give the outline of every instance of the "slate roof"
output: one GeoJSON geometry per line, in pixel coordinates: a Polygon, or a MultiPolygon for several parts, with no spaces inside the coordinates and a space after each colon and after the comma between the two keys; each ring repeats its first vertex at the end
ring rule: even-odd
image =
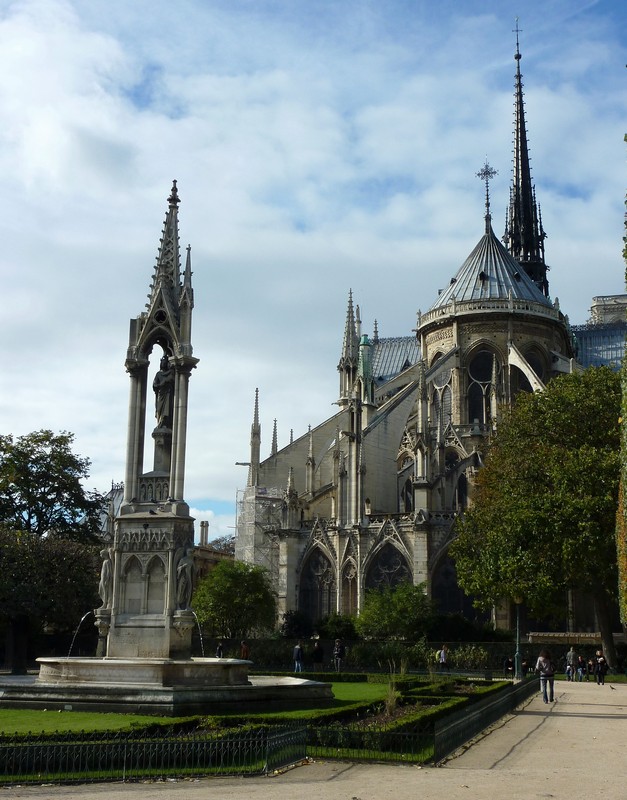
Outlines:
{"type": "Polygon", "coordinates": [[[511,296],[513,300],[530,301],[553,309],[551,301],[542,293],[520,265],[508,252],[492,231],[491,225],[486,223],[486,232],[451,281],[448,287],[442,291],[429,310],[439,309],[449,305],[454,301],[458,303],[491,300],[506,300],[511,296]]]}
{"type": "Polygon", "coordinates": [[[415,336],[380,338],[373,341],[372,366],[372,375],[377,385],[380,385],[416,363],[420,358],[420,346],[415,336]]]}

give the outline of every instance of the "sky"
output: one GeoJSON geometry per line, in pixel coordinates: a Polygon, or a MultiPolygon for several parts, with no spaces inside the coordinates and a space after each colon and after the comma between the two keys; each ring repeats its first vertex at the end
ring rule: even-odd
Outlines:
{"type": "Polygon", "coordinates": [[[246,484],[250,436],[255,390],[259,388],[263,458],[269,453],[276,418],[279,448],[335,412],[339,386],[338,369],[349,289],[360,307],[364,333],[372,333],[376,318],[380,337],[412,335],[418,309],[427,310],[484,233],[484,185],[475,175],[486,159],[498,172],[490,187],[494,232],[502,235],[511,179],[515,34],[517,16],[532,172],[544,224],[551,295],[574,324],[587,321],[592,296],[625,292],[622,262],[627,4],[619,0],[483,0],[169,0],[0,0],[0,335],[7,346],[0,381],[0,433],[18,436],[44,428],[75,433],[74,451],[92,460],[87,487],[105,491],[124,476],[129,380],[124,368],[130,320],[144,311],[173,179],[178,181],[181,248],[191,245],[195,303],[192,340],[199,363],[191,378],[185,496],[197,520],[208,519],[210,538],[234,533],[236,494],[246,484]]]}

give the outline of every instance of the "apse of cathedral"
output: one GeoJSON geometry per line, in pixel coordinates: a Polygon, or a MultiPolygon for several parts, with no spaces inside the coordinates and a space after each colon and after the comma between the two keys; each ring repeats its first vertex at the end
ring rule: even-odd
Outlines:
{"type": "Polygon", "coordinates": [[[490,207],[489,182],[495,173],[487,162],[477,174],[485,185],[485,210],[480,240],[425,313],[418,312],[414,334],[391,338],[379,337],[376,322],[372,334],[363,332],[359,308],[349,292],[339,365],[338,412],[278,450],[275,423],[270,456],[262,461],[258,390],[255,396],[248,481],[239,498],[236,558],[268,568],[278,595],[279,613],[298,608],[315,621],[329,613],[358,614],[367,590],[407,581],[422,585],[441,611],[477,615],[457,584],[454,565],[448,555],[455,518],[464,511],[472,495],[473,477],[481,465],[502,408],[511,403],[519,391],[540,391],[553,376],[576,369],[576,344],[568,320],[550,298],[544,247],[545,234],[531,176],[524,109],[520,51],[517,36],[515,63],[513,175],[504,236],[494,235],[490,207]]]}

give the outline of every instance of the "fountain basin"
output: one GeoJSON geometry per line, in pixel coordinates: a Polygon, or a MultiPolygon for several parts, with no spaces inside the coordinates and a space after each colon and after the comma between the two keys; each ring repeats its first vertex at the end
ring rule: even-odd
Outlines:
{"type": "Polygon", "coordinates": [[[252,662],[238,659],[196,658],[183,660],[138,658],[129,659],[107,658],[63,658],[41,657],[36,660],[41,665],[36,683],[53,684],[108,684],[112,682],[125,685],[178,686],[244,686],[249,684],[248,669],[252,662]]]}
{"type": "Polygon", "coordinates": [[[329,704],[334,699],[330,684],[293,677],[248,676],[248,669],[252,662],[238,659],[195,658],[186,660],[154,659],[76,658],[44,658],[36,659],[40,664],[39,676],[0,676],[0,707],[149,714],[172,716],[221,713],[228,711],[243,713],[251,711],[317,707],[329,704]]]}

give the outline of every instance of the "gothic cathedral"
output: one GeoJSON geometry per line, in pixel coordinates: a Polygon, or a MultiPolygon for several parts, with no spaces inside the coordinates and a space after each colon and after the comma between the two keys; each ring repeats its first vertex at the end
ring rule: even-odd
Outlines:
{"type": "Polygon", "coordinates": [[[485,184],[484,230],[478,243],[426,312],[418,314],[414,336],[380,338],[376,323],[371,336],[362,330],[359,310],[349,293],[339,370],[338,412],[279,451],[274,434],[269,459],[260,459],[259,393],[255,396],[248,481],[238,506],[236,558],[268,568],[278,593],[279,613],[299,609],[314,621],[330,613],[357,614],[368,589],[408,581],[423,585],[442,612],[460,612],[471,618],[476,612],[457,584],[454,565],[447,555],[455,518],[464,509],[497,420],[499,408],[512,402],[519,391],[539,391],[552,376],[574,369],[573,337],[567,319],[549,296],[542,221],[531,178],[524,111],[518,40],[516,50],[513,178],[505,233],[501,242],[492,229],[489,183],[494,174],[487,162],[478,174],[485,184]]]}

